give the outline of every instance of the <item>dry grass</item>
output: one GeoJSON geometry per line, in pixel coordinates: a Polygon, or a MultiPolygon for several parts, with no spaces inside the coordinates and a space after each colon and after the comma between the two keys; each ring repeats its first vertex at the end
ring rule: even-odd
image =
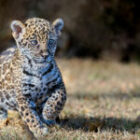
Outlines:
{"type": "MultiPolygon", "coordinates": [[[[108,140],[140,140],[140,65],[135,63],[127,64],[122,64],[115,62],[110,62],[100,61],[96,62],[90,59],[84,60],[77,59],[65,60],[58,59],[57,61],[61,69],[67,89],[68,95],[68,99],[65,107],[60,117],[61,119],[60,125],[50,128],[48,136],[43,140],[108,140]]],[[[14,115],[14,117],[12,112],[6,121],[3,121],[1,124],[0,139],[4,140],[27,139],[33,139],[33,137],[18,115],[14,115]]]]}

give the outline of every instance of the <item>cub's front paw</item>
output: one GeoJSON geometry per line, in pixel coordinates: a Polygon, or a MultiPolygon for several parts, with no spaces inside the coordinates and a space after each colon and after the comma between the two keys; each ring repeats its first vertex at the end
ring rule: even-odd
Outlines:
{"type": "Polygon", "coordinates": [[[48,133],[48,128],[44,127],[41,128],[33,131],[34,135],[36,138],[40,138],[46,136],[48,133]]]}

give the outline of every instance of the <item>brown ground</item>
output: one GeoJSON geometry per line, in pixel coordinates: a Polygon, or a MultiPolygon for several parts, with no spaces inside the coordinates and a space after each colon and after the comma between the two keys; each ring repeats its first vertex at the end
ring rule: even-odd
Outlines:
{"type": "MultiPolygon", "coordinates": [[[[65,107],[60,117],[61,119],[60,125],[50,128],[48,136],[43,140],[107,140],[140,140],[140,76],[140,65],[135,63],[123,64],[116,62],[98,61],[94,61],[90,59],[83,60],[81,59],[76,59],[66,60],[58,59],[57,61],[62,72],[63,76],[67,89],[68,95],[68,99],[65,107]]],[[[18,114],[11,112],[8,119],[1,123],[0,129],[0,139],[4,140],[27,139],[33,139],[27,128],[21,120],[18,114]]]]}

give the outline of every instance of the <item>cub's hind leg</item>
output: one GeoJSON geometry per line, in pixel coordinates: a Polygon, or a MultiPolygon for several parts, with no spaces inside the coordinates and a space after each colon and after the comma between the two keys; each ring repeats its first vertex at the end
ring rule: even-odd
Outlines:
{"type": "Polygon", "coordinates": [[[8,94],[4,91],[0,91],[0,120],[3,120],[7,118],[8,116],[8,107],[6,103],[7,103],[7,100],[5,96],[6,95],[8,94]],[[5,95],[5,93],[6,93],[6,94],[5,95]]]}
{"type": "Polygon", "coordinates": [[[0,120],[5,120],[8,116],[8,115],[7,111],[4,107],[0,106],[0,120]]]}
{"type": "Polygon", "coordinates": [[[48,125],[54,125],[56,123],[56,119],[59,115],[64,106],[66,99],[66,93],[65,89],[57,89],[52,93],[51,94],[51,95],[46,102],[43,108],[42,115],[43,121],[48,125]]]}
{"type": "Polygon", "coordinates": [[[7,111],[7,107],[5,105],[6,100],[5,102],[6,99],[5,99],[2,91],[0,91],[0,120],[2,120],[6,119],[8,115],[7,111]]]}
{"type": "Polygon", "coordinates": [[[1,90],[0,93],[0,120],[6,119],[8,116],[8,110],[16,110],[16,103],[14,97],[14,91],[13,90],[9,90],[5,91],[6,90],[1,90]]]}

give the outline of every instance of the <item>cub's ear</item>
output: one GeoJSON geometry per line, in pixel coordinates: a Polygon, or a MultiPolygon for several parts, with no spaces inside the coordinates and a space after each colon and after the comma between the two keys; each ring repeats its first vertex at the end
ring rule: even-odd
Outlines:
{"type": "Polygon", "coordinates": [[[64,25],[64,23],[62,19],[60,18],[59,18],[55,20],[52,24],[54,28],[57,35],[58,36],[59,36],[64,25]]]}
{"type": "Polygon", "coordinates": [[[25,32],[25,26],[21,21],[15,20],[11,22],[11,24],[12,34],[15,39],[20,39],[25,32]]]}

